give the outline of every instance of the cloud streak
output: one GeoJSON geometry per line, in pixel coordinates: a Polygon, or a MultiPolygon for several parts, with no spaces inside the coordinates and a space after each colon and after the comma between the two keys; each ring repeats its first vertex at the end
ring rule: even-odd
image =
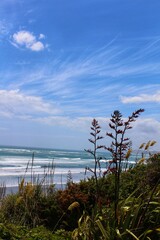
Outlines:
{"type": "MultiPolygon", "coordinates": [[[[43,67],[40,66],[41,69],[33,69],[33,73],[29,73],[26,81],[24,77],[22,82],[20,82],[21,85],[25,85],[38,82],[39,85],[44,84],[44,90],[53,90],[57,95],[61,94],[62,84],[68,89],[80,83],[81,85],[89,88],[93,85],[96,78],[97,80],[97,84],[104,87],[103,83],[109,83],[107,84],[116,83],[120,77],[122,83],[127,82],[127,83],[131,82],[127,77],[140,75],[142,76],[155,74],[160,74],[160,60],[155,63],[149,62],[143,63],[132,61],[132,55],[130,60],[126,59],[127,52],[126,52],[114,47],[107,49],[103,48],[96,52],[91,54],[86,52],[84,57],[83,55],[77,59],[71,58],[64,60],[63,56],[54,56],[58,59],[57,61],[53,60],[50,65],[49,63],[47,66],[43,65],[43,67]]],[[[30,40],[27,39],[26,42],[30,40]]],[[[68,93],[70,94],[70,90],[68,93]]]]}

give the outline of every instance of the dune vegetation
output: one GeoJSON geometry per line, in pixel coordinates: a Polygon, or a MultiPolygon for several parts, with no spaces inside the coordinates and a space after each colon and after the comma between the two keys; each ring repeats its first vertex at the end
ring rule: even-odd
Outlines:
{"type": "MultiPolygon", "coordinates": [[[[112,114],[109,125],[111,130],[107,135],[111,140],[111,146],[107,147],[99,144],[99,140],[103,138],[101,135],[101,128],[97,120],[93,119],[91,126],[90,138],[89,140],[92,146],[91,149],[84,150],[93,156],[95,169],[85,168],[92,173],[92,177],[87,180],[82,180],[78,183],[73,183],[71,172],[69,172],[67,184],[65,189],[56,189],[52,182],[46,186],[45,181],[40,181],[36,185],[32,182],[26,182],[24,177],[21,181],[17,193],[7,195],[1,194],[0,217],[0,239],[9,240],[53,240],[57,239],[90,240],[115,240],[119,239],[126,240],[134,239],[139,240],[155,240],[160,239],[160,152],[152,153],[151,148],[157,142],[151,141],[142,144],[139,148],[139,153],[134,166],[129,166],[129,159],[132,153],[132,146],[130,140],[127,136],[127,132],[132,128],[132,124],[144,110],[140,109],[124,120],[120,112],[116,111],[112,114]],[[101,168],[101,160],[98,156],[99,148],[109,152],[113,156],[104,173],[101,168]]],[[[3,188],[0,192],[3,193],[3,188]]]]}

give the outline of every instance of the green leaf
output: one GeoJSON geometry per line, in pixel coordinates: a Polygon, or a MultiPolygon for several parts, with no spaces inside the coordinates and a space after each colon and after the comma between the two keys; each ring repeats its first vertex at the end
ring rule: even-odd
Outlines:
{"type": "Polygon", "coordinates": [[[104,240],[110,240],[110,237],[107,233],[100,220],[98,220],[100,219],[96,220],[96,224],[97,224],[104,238],[104,240]]]}
{"type": "Polygon", "coordinates": [[[126,229],[127,232],[133,237],[134,237],[134,239],[138,240],[140,239],[136,237],[130,230],[126,229]]]}
{"type": "Polygon", "coordinates": [[[148,204],[155,205],[160,205],[160,203],[158,202],[152,201],[148,204]]]}

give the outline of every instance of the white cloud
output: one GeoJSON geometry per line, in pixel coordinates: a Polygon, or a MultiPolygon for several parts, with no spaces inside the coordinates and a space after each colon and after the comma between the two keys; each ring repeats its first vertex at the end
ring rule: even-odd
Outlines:
{"type": "Polygon", "coordinates": [[[36,51],[40,51],[44,49],[45,48],[43,44],[43,43],[40,42],[40,41],[36,41],[38,42],[33,43],[30,48],[31,50],[36,51]]]}
{"type": "Polygon", "coordinates": [[[156,93],[151,95],[149,94],[141,94],[137,96],[129,97],[122,96],[121,99],[122,103],[140,103],[151,102],[160,103],[160,91],[159,91],[156,93]]]}
{"type": "Polygon", "coordinates": [[[58,108],[57,108],[53,105],[44,101],[42,98],[36,96],[26,95],[18,90],[0,90],[0,114],[4,116],[5,117],[11,117],[15,116],[20,118],[24,116],[31,115],[33,116],[38,114],[56,114],[60,112],[58,108]]]}
{"type": "MultiPolygon", "coordinates": [[[[28,31],[20,31],[18,32],[13,34],[12,38],[13,42],[13,46],[14,45],[18,47],[24,47],[33,51],[40,51],[44,50],[45,46],[42,42],[37,40],[36,36],[32,33],[28,31]]],[[[44,34],[40,34],[42,40],[42,35],[44,34]]]]}
{"type": "Polygon", "coordinates": [[[17,44],[22,45],[32,45],[36,40],[35,36],[31,33],[26,31],[19,31],[21,32],[16,32],[18,33],[13,34],[13,38],[17,44]]]}

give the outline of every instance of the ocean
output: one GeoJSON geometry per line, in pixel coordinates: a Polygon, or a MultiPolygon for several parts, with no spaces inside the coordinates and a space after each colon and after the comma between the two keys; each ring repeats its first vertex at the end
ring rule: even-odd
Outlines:
{"type": "MultiPolygon", "coordinates": [[[[35,182],[46,181],[46,184],[50,182],[54,183],[56,185],[65,185],[68,178],[74,182],[78,182],[91,176],[91,174],[88,170],[85,175],[85,168],[88,167],[93,169],[94,165],[94,160],[92,156],[88,153],[84,151],[69,150],[51,149],[40,148],[20,147],[16,147],[0,146],[0,185],[5,184],[6,187],[17,187],[22,178],[25,178],[26,182],[34,181],[35,182]]],[[[105,152],[106,153],[100,153],[102,170],[105,171],[109,160],[111,160],[111,157],[109,153],[105,152]]]]}

